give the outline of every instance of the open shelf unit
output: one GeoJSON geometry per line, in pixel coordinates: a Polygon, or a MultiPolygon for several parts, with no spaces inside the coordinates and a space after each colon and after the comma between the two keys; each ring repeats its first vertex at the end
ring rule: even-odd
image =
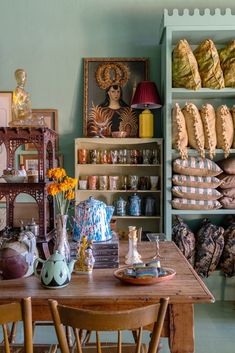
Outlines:
{"type": "Polygon", "coordinates": [[[158,176],[159,178],[157,190],[124,190],[120,189],[116,190],[99,190],[97,186],[97,190],[76,190],[76,204],[92,196],[104,202],[109,205],[113,205],[120,196],[127,201],[129,197],[136,193],[143,201],[145,197],[150,195],[155,198],[156,212],[155,216],[131,216],[127,214],[126,216],[120,216],[114,215],[112,218],[116,223],[117,230],[126,233],[129,225],[135,225],[138,227],[142,227],[144,231],[159,232],[163,232],[163,195],[162,191],[163,183],[163,167],[162,162],[163,158],[162,139],[156,138],[149,139],[139,138],[77,138],[75,141],[75,177],[79,179],[81,177],[88,177],[93,175],[100,176],[104,175],[121,177],[130,175],[145,176],[158,176]],[[78,151],[85,148],[88,152],[95,149],[99,151],[106,150],[109,152],[112,150],[134,150],[141,151],[148,149],[157,150],[158,156],[158,163],[154,164],[141,164],[143,163],[133,164],[128,163],[122,164],[103,164],[99,163],[95,164],[88,163],[84,164],[79,164],[78,151]]]}
{"type": "MultiPolygon", "coordinates": [[[[184,210],[180,210],[172,209],[171,203],[172,199],[171,191],[172,185],[172,160],[179,157],[178,153],[172,149],[172,138],[171,134],[172,128],[172,108],[176,102],[182,107],[189,101],[199,107],[203,104],[208,103],[212,104],[215,108],[222,104],[225,104],[231,107],[235,104],[235,88],[226,88],[218,90],[203,88],[196,91],[182,88],[172,88],[172,52],[177,43],[181,39],[186,39],[194,50],[201,42],[207,39],[212,39],[218,49],[225,46],[231,41],[235,39],[235,16],[231,14],[231,10],[227,8],[224,14],[217,8],[212,15],[207,8],[203,13],[196,9],[191,13],[187,9],[181,13],[177,10],[173,10],[172,14],[168,13],[168,10],[164,10],[161,26],[160,33],[162,71],[161,90],[164,97],[163,119],[164,139],[164,189],[165,193],[164,202],[164,230],[168,239],[171,239],[172,227],[172,220],[175,215],[186,215],[189,220],[191,215],[200,217],[221,215],[218,218],[228,214],[234,214],[234,210],[228,209],[210,210],[206,211],[184,210]]],[[[216,159],[223,159],[223,151],[220,149],[216,149],[216,159]]],[[[197,155],[196,151],[189,149],[189,155],[197,155]]],[[[235,155],[235,150],[230,150],[230,155],[235,155]]]]}

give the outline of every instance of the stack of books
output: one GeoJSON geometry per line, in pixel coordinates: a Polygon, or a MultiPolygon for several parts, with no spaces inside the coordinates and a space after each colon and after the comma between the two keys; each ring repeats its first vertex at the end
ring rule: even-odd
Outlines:
{"type": "MultiPolygon", "coordinates": [[[[94,242],[93,245],[93,255],[95,259],[94,269],[95,268],[118,268],[119,264],[119,239],[117,235],[113,231],[113,236],[110,240],[103,242],[94,242]]],[[[79,244],[78,242],[72,241],[70,242],[71,258],[76,258],[77,254],[77,248],[79,244]]]]}

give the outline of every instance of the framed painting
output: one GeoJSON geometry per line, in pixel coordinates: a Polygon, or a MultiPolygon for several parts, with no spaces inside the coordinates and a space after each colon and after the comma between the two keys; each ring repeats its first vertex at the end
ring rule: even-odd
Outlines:
{"type": "Polygon", "coordinates": [[[21,154],[20,157],[20,161],[19,159],[20,164],[23,164],[25,168],[25,170],[38,170],[38,154],[21,154]]]}
{"type": "Polygon", "coordinates": [[[12,120],[12,102],[13,92],[9,92],[0,92],[0,126],[3,127],[8,127],[9,122],[12,120]]]}
{"type": "Polygon", "coordinates": [[[135,91],[137,84],[141,81],[148,79],[148,58],[84,58],[84,106],[83,129],[83,135],[91,137],[110,137],[115,135],[115,133],[124,131],[127,137],[138,137],[138,119],[135,111],[131,107],[131,101],[135,91]]]}
{"type": "MultiPolygon", "coordinates": [[[[35,117],[43,117],[47,127],[58,132],[58,110],[54,109],[32,109],[32,115],[35,117]]],[[[25,145],[25,150],[31,151],[35,150],[35,148],[34,144],[30,143],[26,144],[25,145]]]]}

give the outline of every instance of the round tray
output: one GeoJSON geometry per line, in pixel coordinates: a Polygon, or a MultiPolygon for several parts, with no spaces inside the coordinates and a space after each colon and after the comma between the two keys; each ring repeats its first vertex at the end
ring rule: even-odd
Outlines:
{"type": "Polygon", "coordinates": [[[124,275],[124,270],[126,267],[125,268],[121,268],[114,271],[114,276],[122,282],[137,285],[149,285],[158,283],[169,280],[175,276],[176,272],[176,271],[170,268],[162,268],[168,273],[164,276],[159,277],[139,278],[135,278],[129,277],[124,275]]]}

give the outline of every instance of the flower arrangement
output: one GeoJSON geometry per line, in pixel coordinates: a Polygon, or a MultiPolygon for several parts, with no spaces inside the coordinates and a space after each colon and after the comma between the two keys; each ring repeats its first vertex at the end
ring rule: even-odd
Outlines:
{"type": "Polygon", "coordinates": [[[69,177],[66,172],[65,169],[61,168],[52,168],[47,170],[47,177],[53,181],[48,185],[47,190],[48,194],[54,197],[56,201],[56,205],[57,209],[58,210],[60,215],[67,215],[70,203],[71,200],[75,198],[75,194],[74,189],[77,184],[77,180],[78,179],[69,177]]]}

